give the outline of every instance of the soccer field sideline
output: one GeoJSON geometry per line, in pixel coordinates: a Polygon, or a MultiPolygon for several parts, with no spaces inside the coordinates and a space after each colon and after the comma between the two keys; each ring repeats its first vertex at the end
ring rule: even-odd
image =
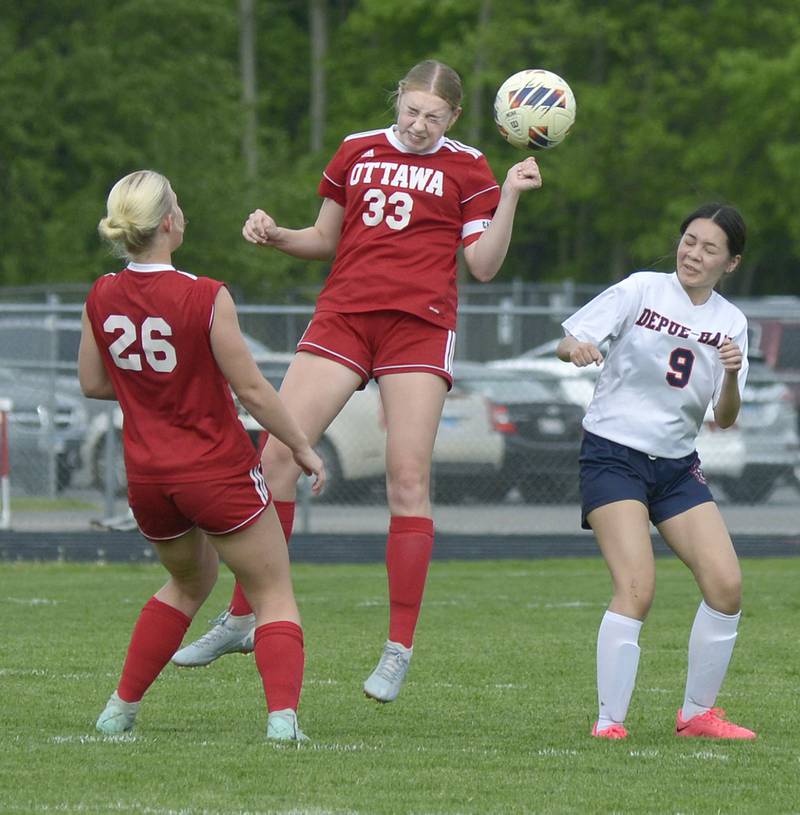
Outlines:
{"type": "MultiPolygon", "coordinates": [[[[12,532],[0,532],[0,562],[32,561],[105,562],[141,563],[155,562],[154,550],[138,532],[12,532]]],[[[600,556],[592,534],[466,535],[441,533],[436,535],[433,558],[437,560],[493,560],[589,557],[600,556]]],[[[294,534],[290,547],[292,562],[327,563],[371,563],[384,561],[386,536],[379,534],[294,534]]],[[[742,558],[759,557],[800,557],[800,534],[732,535],[737,554],[742,558]]],[[[654,550],[657,556],[668,557],[672,554],[656,533],[652,537],[654,550]]]]}

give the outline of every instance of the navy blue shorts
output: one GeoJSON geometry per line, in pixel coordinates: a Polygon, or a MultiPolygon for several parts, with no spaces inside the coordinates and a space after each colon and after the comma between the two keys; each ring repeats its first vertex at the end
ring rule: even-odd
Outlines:
{"type": "Polygon", "coordinates": [[[697,505],[714,500],[701,469],[697,451],[679,459],[657,458],[585,431],[580,454],[580,487],[582,503],[581,526],[585,529],[591,529],[585,518],[593,510],[604,505],[626,499],[638,500],[647,507],[651,522],[656,525],[697,505]]]}

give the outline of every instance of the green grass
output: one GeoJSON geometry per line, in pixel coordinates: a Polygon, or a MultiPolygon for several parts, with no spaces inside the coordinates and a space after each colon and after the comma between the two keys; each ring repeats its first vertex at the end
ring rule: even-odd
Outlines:
{"type": "MultiPolygon", "coordinates": [[[[512,562],[433,562],[409,679],[397,703],[381,706],[364,699],[360,684],[375,664],[386,632],[385,574],[382,565],[296,565],[295,584],[305,623],[307,667],[299,720],[314,742],[300,747],[266,744],[264,695],[251,657],[231,655],[202,670],[167,668],[145,698],[134,735],[107,739],[94,732],[94,720],[115,686],[135,615],[164,579],[159,567],[58,564],[0,564],[0,606],[4,623],[0,651],[0,813],[139,813],[143,815],[264,815],[268,813],[354,813],[376,815],[483,813],[800,813],[800,712],[796,695],[800,681],[797,656],[800,560],[744,560],[745,610],[733,663],[719,700],[734,719],[759,731],[759,741],[745,744],[676,739],[672,734],[675,713],[682,700],[688,633],[699,598],[688,571],[675,560],[660,560],[657,599],[641,637],[642,660],[627,725],[633,736],[625,742],[603,742],[587,736],[596,711],[594,652],[597,626],[609,595],[609,581],[601,559],[512,562]]],[[[227,571],[189,633],[194,637],[227,601],[232,583],[227,571]]]]}

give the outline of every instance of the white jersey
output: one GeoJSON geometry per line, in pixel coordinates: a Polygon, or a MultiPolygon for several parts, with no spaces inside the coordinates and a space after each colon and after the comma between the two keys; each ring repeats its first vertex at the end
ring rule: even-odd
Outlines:
{"type": "Polygon", "coordinates": [[[562,323],[566,332],[580,341],[600,345],[606,341],[610,343],[591,403],[582,423],[587,431],[645,453],[664,458],[679,458],[694,452],[696,438],[710,403],[716,405],[721,393],[724,372],[717,349],[729,337],[742,349],[743,363],[738,378],[739,392],[743,390],[747,374],[747,322],[743,313],[715,291],[703,305],[693,305],[675,274],[644,271],[634,274],[603,292],[562,323]]]}

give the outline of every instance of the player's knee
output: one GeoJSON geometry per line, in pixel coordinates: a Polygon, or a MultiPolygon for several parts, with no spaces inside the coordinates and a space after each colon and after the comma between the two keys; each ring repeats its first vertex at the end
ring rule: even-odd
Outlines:
{"type": "Polygon", "coordinates": [[[723,614],[732,615],[738,613],[741,607],[741,580],[739,576],[732,575],[718,580],[706,592],[704,596],[705,603],[715,610],[723,614]]]}
{"type": "Polygon", "coordinates": [[[291,450],[283,444],[276,442],[275,443],[271,437],[262,454],[262,468],[267,482],[270,486],[274,485],[279,481],[284,481],[294,483],[299,475],[300,469],[294,460],[291,450]]]}
{"type": "Polygon", "coordinates": [[[420,505],[429,501],[429,478],[426,472],[422,472],[416,468],[401,468],[387,473],[387,496],[390,507],[397,511],[414,512],[420,505]]]}
{"type": "Polygon", "coordinates": [[[614,601],[615,607],[624,607],[624,613],[632,618],[643,620],[649,612],[655,595],[655,580],[650,576],[636,576],[619,583],[615,588],[614,601]]]}

